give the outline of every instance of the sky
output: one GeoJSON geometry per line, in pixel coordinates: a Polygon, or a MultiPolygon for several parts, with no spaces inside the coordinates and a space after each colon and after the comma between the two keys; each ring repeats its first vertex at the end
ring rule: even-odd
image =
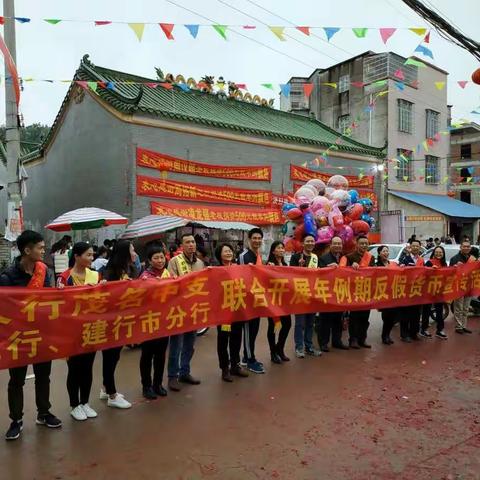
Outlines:
{"type": "MultiPolygon", "coordinates": [[[[379,52],[389,50],[406,57],[411,55],[422,39],[409,31],[409,27],[431,27],[399,0],[201,0],[84,0],[80,2],[69,0],[15,0],[16,16],[32,18],[30,23],[16,25],[17,41],[17,64],[20,77],[39,79],[68,80],[73,77],[83,55],[88,53],[93,64],[149,77],[155,79],[155,67],[160,67],[164,73],[182,74],[199,80],[204,75],[222,76],[227,80],[247,84],[250,92],[268,98],[278,98],[277,91],[266,90],[261,83],[286,83],[291,76],[307,76],[316,68],[325,68],[368,50],[379,52]],[[289,29],[287,41],[279,41],[265,25],[294,25],[346,27],[327,42],[322,30],[312,30],[317,36],[308,37],[298,31],[289,29]],[[244,30],[240,27],[231,28],[242,35],[227,31],[227,42],[210,27],[202,27],[194,40],[183,24],[212,24],[257,25],[257,30],[244,30]],[[356,27],[393,27],[398,29],[385,47],[376,30],[370,30],[364,39],[356,39],[349,28],[356,27]],[[129,27],[128,22],[153,22],[146,27],[141,43],[129,27]],[[156,22],[181,24],[173,29],[174,41],[167,39],[156,22]],[[107,20],[127,23],[94,27],[93,20],[107,20]],[[46,18],[80,20],[52,25],[42,21],[46,18]]],[[[457,80],[469,80],[473,71],[480,66],[478,61],[469,53],[445,40],[432,30],[430,45],[435,60],[423,58],[449,72],[448,89],[448,102],[453,105],[453,117],[470,119],[480,124],[480,116],[469,113],[480,106],[480,87],[471,82],[462,90],[458,85],[457,80]]],[[[66,83],[35,82],[25,83],[20,108],[26,125],[38,122],[51,125],[59,109],[68,88],[66,83]]],[[[479,0],[425,0],[465,33],[478,41],[479,0]]],[[[4,119],[4,91],[0,88],[0,117],[4,119]]]]}

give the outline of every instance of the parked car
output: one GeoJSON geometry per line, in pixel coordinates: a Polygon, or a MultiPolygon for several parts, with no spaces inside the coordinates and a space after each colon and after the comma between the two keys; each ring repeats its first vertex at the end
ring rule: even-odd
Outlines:
{"type": "MultiPolygon", "coordinates": [[[[390,254],[389,257],[391,261],[398,264],[401,257],[408,243],[404,243],[402,244],[374,244],[369,247],[369,252],[377,259],[377,248],[382,245],[386,245],[389,249],[390,254]]],[[[425,251],[425,247],[421,247],[421,255],[425,251]]]]}

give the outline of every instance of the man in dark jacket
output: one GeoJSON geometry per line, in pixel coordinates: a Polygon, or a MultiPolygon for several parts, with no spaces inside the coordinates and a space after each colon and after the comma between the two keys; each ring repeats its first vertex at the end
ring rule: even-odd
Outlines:
{"type": "MultiPolygon", "coordinates": [[[[342,343],[342,332],[343,326],[342,324],[343,312],[325,312],[320,314],[320,323],[318,331],[317,331],[320,348],[322,352],[328,352],[329,350],[328,346],[331,335],[333,348],[348,350],[350,348],[342,343]]],[[[337,236],[332,238],[329,252],[319,258],[319,267],[324,268],[328,267],[337,268],[342,255],[343,245],[342,239],[337,236]]]]}
{"type": "MultiPolygon", "coordinates": [[[[260,318],[255,318],[248,321],[244,322],[243,329],[244,357],[243,362],[248,367],[246,368],[254,373],[261,374],[265,373],[264,364],[256,360],[255,353],[255,344],[259,329],[260,323],[260,318]]],[[[263,231],[259,228],[253,228],[248,233],[248,240],[249,246],[238,256],[238,264],[243,265],[262,265],[261,250],[263,242],[263,231]]]]}
{"type": "MultiPolygon", "coordinates": [[[[39,233],[31,231],[24,231],[17,239],[17,246],[20,252],[20,257],[16,258],[12,266],[0,276],[0,287],[52,287],[49,273],[42,261],[45,253],[45,244],[43,238],[39,233]]],[[[6,440],[15,440],[19,437],[23,428],[23,391],[28,365],[9,369],[10,378],[8,386],[8,396],[11,424],[5,436],[6,440]]],[[[49,411],[51,406],[49,401],[50,383],[51,361],[33,364],[33,369],[35,376],[35,394],[38,413],[36,423],[51,428],[60,428],[63,423],[49,411]]]]}
{"type": "MultiPolygon", "coordinates": [[[[357,349],[361,347],[366,348],[371,348],[371,345],[367,344],[366,341],[368,329],[370,324],[369,321],[370,310],[357,311],[359,310],[350,312],[349,325],[349,344],[350,348],[357,349]]],[[[357,239],[357,246],[355,251],[341,258],[340,263],[340,267],[350,266],[356,269],[375,265],[375,258],[368,252],[369,242],[366,236],[361,235],[357,239]]]]}
{"type": "MultiPolygon", "coordinates": [[[[470,297],[462,297],[457,299],[453,303],[453,307],[455,322],[455,332],[461,334],[467,333],[468,334],[472,334],[471,330],[467,328],[467,322],[470,305],[472,298],[470,297]]],[[[473,262],[477,260],[471,253],[471,244],[469,240],[464,240],[461,244],[459,253],[451,258],[450,262],[450,266],[454,266],[473,262]]]]}

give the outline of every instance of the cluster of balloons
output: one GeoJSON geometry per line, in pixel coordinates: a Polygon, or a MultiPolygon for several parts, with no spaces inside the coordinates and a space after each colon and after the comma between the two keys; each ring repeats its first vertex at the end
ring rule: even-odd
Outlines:
{"type": "Polygon", "coordinates": [[[375,220],[370,214],[373,207],[372,201],[367,198],[360,198],[357,190],[349,190],[348,181],[343,175],[333,175],[326,184],[321,179],[313,179],[309,181],[295,192],[293,202],[284,204],[282,211],[287,220],[283,228],[285,247],[287,251],[302,251],[302,238],[307,234],[313,235],[317,244],[326,244],[336,235],[342,238],[345,251],[353,250],[355,243],[355,238],[360,235],[366,235],[375,225],[375,220]]]}

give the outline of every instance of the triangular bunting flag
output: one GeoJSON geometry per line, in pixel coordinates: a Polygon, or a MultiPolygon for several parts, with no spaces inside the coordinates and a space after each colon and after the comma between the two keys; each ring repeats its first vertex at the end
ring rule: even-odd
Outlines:
{"type": "Polygon", "coordinates": [[[374,81],[373,85],[378,86],[383,86],[387,84],[388,83],[387,80],[379,80],[375,82],[374,81]]]}
{"type": "Polygon", "coordinates": [[[424,43],[429,44],[430,42],[430,30],[426,35],[423,41],[424,43]]]}
{"type": "Polygon", "coordinates": [[[281,93],[286,97],[289,97],[291,88],[291,85],[289,84],[280,84],[281,93]]]}
{"type": "Polygon", "coordinates": [[[241,84],[237,83],[235,84],[238,89],[247,90],[247,85],[245,84],[241,84]]]}
{"type": "Polygon", "coordinates": [[[468,82],[469,81],[459,81],[457,82],[459,86],[463,89],[464,89],[468,82]]]}
{"type": "Polygon", "coordinates": [[[398,69],[394,72],[394,76],[399,79],[402,80],[406,79],[405,78],[403,71],[401,69],[398,69]]]}
{"type": "Polygon", "coordinates": [[[433,59],[433,54],[431,50],[426,47],[422,45],[418,45],[414,51],[417,52],[421,53],[433,59]]]}
{"type": "Polygon", "coordinates": [[[185,92],[189,92],[190,90],[190,88],[184,83],[179,83],[181,84],[177,84],[177,85],[181,90],[185,92]]]}
{"type": "Polygon", "coordinates": [[[427,30],[426,28],[410,28],[408,29],[417,35],[420,36],[424,36],[426,34],[427,30]]]}
{"type": "Polygon", "coordinates": [[[365,38],[368,30],[368,28],[353,28],[352,30],[356,37],[359,38],[365,38]]]}
{"type": "Polygon", "coordinates": [[[145,25],[144,23],[128,23],[128,25],[134,32],[137,37],[137,39],[141,42],[143,36],[145,25]]]}
{"type": "Polygon", "coordinates": [[[399,91],[403,91],[405,87],[405,84],[402,82],[396,81],[394,82],[396,87],[399,91]]]}
{"type": "Polygon", "coordinates": [[[436,85],[434,86],[438,89],[436,90],[442,90],[445,86],[446,82],[442,81],[437,81],[433,83],[436,85]]]}
{"type": "Polygon", "coordinates": [[[0,25],[4,25],[5,21],[5,18],[2,16],[0,16],[0,25]]]}
{"type": "Polygon", "coordinates": [[[107,82],[106,88],[110,90],[114,90],[115,86],[115,83],[111,81],[107,82]]]}
{"type": "Polygon", "coordinates": [[[327,40],[330,41],[330,40],[333,36],[335,34],[340,30],[340,28],[332,27],[324,27],[324,30],[327,37],[327,40]]]}
{"type": "Polygon", "coordinates": [[[383,96],[387,94],[388,94],[389,91],[387,90],[380,92],[377,94],[377,97],[383,96]]]}
{"type": "Polygon", "coordinates": [[[281,41],[286,41],[286,39],[284,37],[284,33],[285,27],[279,26],[269,26],[268,28],[270,29],[273,34],[277,36],[281,41]]]}
{"type": "Polygon", "coordinates": [[[199,25],[197,24],[188,24],[184,25],[189,31],[193,38],[196,39],[199,29],[199,25]]]}
{"type": "Polygon", "coordinates": [[[55,25],[61,22],[61,19],[44,19],[44,21],[50,24],[55,25]]]}
{"type": "Polygon", "coordinates": [[[297,26],[296,29],[300,31],[306,35],[309,36],[310,34],[310,27],[306,26],[297,26]]]}
{"type": "Polygon", "coordinates": [[[93,81],[88,81],[87,84],[90,89],[95,92],[97,91],[98,86],[97,82],[93,81]]]}
{"type": "Polygon", "coordinates": [[[323,82],[322,85],[331,87],[336,89],[337,87],[337,83],[333,82],[323,82]]]}
{"type": "Polygon", "coordinates": [[[30,18],[20,17],[14,17],[14,19],[20,23],[28,23],[32,20],[30,18]]]}
{"type": "Polygon", "coordinates": [[[424,148],[424,150],[428,152],[429,150],[427,141],[426,140],[422,142],[422,144],[424,148]]]}
{"type": "Polygon", "coordinates": [[[224,38],[224,40],[227,40],[226,33],[228,26],[215,24],[213,27],[222,38],[224,38]]]}
{"type": "Polygon", "coordinates": [[[76,84],[85,89],[89,88],[88,87],[88,85],[86,81],[76,81],[76,84]]]}
{"type": "Polygon", "coordinates": [[[389,38],[395,33],[396,29],[397,28],[380,28],[379,30],[383,43],[386,44],[389,38]]]}
{"type": "Polygon", "coordinates": [[[158,83],[152,82],[149,82],[145,83],[146,86],[150,88],[156,88],[160,85],[158,83]]]}
{"type": "Polygon", "coordinates": [[[242,28],[245,29],[251,30],[256,29],[256,26],[254,25],[243,25],[242,28]]]}
{"type": "Polygon", "coordinates": [[[415,60],[411,58],[408,58],[404,63],[404,65],[413,65],[419,67],[426,67],[426,66],[423,62],[415,60]]]}
{"type": "Polygon", "coordinates": [[[364,82],[358,81],[352,81],[354,82],[350,82],[350,86],[351,85],[355,87],[360,87],[360,88],[364,86],[365,84],[364,82]]]}
{"type": "Polygon", "coordinates": [[[94,21],[95,26],[101,26],[108,25],[112,23],[111,21],[94,21]]]}
{"type": "Polygon", "coordinates": [[[265,83],[260,85],[263,86],[265,88],[272,90],[274,90],[273,85],[269,83],[265,83]]]}
{"type": "Polygon", "coordinates": [[[313,90],[314,85],[312,84],[314,83],[306,83],[304,84],[303,85],[303,90],[306,97],[309,98],[313,90]]]}
{"type": "Polygon", "coordinates": [[[406,182],[407,182],[409,177],[407,176],[403,176],[403,180],[406,182]]]}
{"type": "Polygon", "coordinates": [[[164,23],[159,23],[160,28],[161,28],[165,35],[168,40],[174,40],[172,33],[174,26],[174,24],[164,23]]]}
{"type": "Polygon", "coordinates": [[[162,82],[158,84],[160,86],[166,89],[171,90],[173,89],[173,85],[170,83],[166,82],[162,82]]]}
{"type": "Polygon", "coordinates": [[[106,88],[106,82],[100,81],[98,82],[98,86],[102,88],[106,88]]]}

